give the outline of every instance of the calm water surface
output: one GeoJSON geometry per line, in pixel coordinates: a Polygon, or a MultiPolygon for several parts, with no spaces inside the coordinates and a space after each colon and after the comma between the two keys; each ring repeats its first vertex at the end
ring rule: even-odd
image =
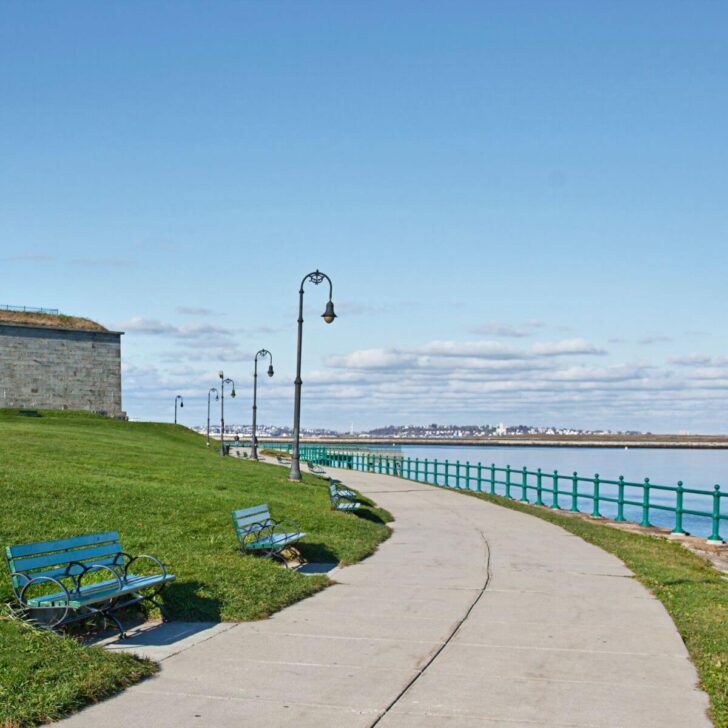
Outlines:
{"type": "MultiPolygon", "coordinates": [[[[728,492],[728,450],[636,449],[464,446],[437,446],[418,445],[401,447],[404,457],[455,462],[489,465],[493,463],[498,467],[510,466],[518,470],[525,466],[530,470],[541,468],[544,473],[551,473],[555,470],[567,476],[575,471],[582,477],[593,477],[596,473],[604,480],[617,480],[621,474],[628,481],[639,483],[648,477],[653,484],[675,486],[680,479],[686,488],[693,488],[712,492],[714,484],[721,484],[723,492],[728,492]]],[[[710,518],[685,515],[683,527],[694,535],[707,536],[711,532],[710,518]]],[[[684,494],[684,508],[712,513],[712,496],[684,494]]],[[[674,513],[655,510],[650,512],[651,524],[673,528],[675,521],[674,513]]],[[[673,506],[675,502],[675,494],[654,490],[649,493],[651,502],[673,506]]],[[[624,513],[629,520],[641,520],[641,508],[627,507],[624,513]]],[[[641,500],[641,489],[632,488],[625,491],[628,500],[641,500]]],[[[616,506],[605,503],[601,510],[603,515],[614,518],[616,506]]],[[[591,511],[591,500],[580,498],[579,507],[581,511],[591,511]]],[[[602,486],[601,495],[616,495],[616,487],[602,486]]],[[[728,541],[728,521],[721,522],[721,535],[728,541]]],[[[728,517],[728,498],[722,498],[721,513],[728,517]]],[[[580,483],[579,491],[590,492],[588,484],[580,483]]],[[[559,488],[565,490],[570,487],[566,481],[560,481],[559,488]]],[[[550,479],[544,478],[544,487],[551,487],[550,479]]],[[[563,505],[567,505],[567,496],[562,496],[563,505]]],[[[515,489],[516,497],[520,497],[520,491],[515,489]]],[[[513,482],[520,482],[516,474],[513,482]]]]}

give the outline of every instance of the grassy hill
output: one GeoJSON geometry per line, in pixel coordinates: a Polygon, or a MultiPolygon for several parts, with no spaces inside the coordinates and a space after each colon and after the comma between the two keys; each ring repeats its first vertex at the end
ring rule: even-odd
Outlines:
{"type": "MultiPolygon", "coordinates": [[[[41,411],[38,418],[0,409],[0,546],[99,531],[118,530],[126,551],[157,555],[178,578],[167,590],[164,600],[173,620],[242,620],[262,618],[321,589],[326,583],[326,576],[304,576],[270,561],[239,555],[229,513],[234,509],[268,502],[274,516],[297,520],[308,535],[300,549],[309,560],[354,562],[373,552],[388,533],[386,512],[372,508],[367,519],[330,511],[326,483],[304,475],[304,484],[290,484],[283,468],[219,456],[207,449],[203,438],[181,427],[151,423],[127,423],[85,414],[41,411]]],[[[153,671],[155,666],[130,657],[83,647],[71,639],[41,633],[0,617],[0,725],[28,725],[53,718],[137,680],[153,671]]],[[[0,570],[0,604],[13,600],[5,565],[0,570]]]]}

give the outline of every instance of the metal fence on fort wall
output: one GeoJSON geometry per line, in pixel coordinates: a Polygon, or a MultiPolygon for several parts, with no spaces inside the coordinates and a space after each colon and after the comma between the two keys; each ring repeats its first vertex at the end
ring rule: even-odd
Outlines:
{"type": "MultiPolygon", "coordinates": [[[[721,530],[728,518],[728,494],[721,491],[720,485],[714,485],[711,490],[686,488],[680,480],[673,486],[652,483],[648,477],[641,482],[631,482],[620,476],[617,480],[603,479],[597,474],[591,477],[523,468],[500,467],[478,463],[374,454],[365,451],[343,450],[313,445],[301,445],[300,459],[321,465],[390,475],[443,487],[501,496],[527,503],[612,519],[617,522],[634,522],[644,527],[655,526],[668,527],[676,535],[701,532],[707,535],[707,543],[722,544],[721,530]]],[[[265,446],[290,451],[291,443],[274,443],[265,446]]]]}

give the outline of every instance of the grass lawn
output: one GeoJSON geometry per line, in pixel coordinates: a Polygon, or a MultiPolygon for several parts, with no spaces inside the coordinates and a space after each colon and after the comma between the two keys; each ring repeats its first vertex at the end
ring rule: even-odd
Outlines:
{"type": "MultiPolygon", "coordinates": [[[[308,560],[353,563],[372,553],[389,534],[387,512],[371,507],[364,518],[330,511],[327,482],[305,475],[303,484],[289,484],[285,469],[234,458],[222,458],[206,448],[203,438],[179,426],[149,423],[126,423],[85,414],[42,412],[40,417],[20,416],[14,411],[0,411],[0,546],[118,529],[125,551],[152,554],[160,558],[178,578],[165,592],[164,601],[173,620],[245,620],[262,618],[325,587],[326,576],[304,576],[270,561],[239,554],[230,516],[231,510],[268,502],[274,517],[294,519],[308,535],[300,549],[308,560]]],[[[87,702],[99,699],[155,671],[151,663],[82,646],[74,640],[29,629],[11,620],[0,618],[0,726],[27,726],[58,717],[87,702]]],[[[5,565],[0,568],[0,604],[13,601],[5,565]]]]}
{"type": "Polygon", "coordinates": [[[661,538],[623,531],[601,524],[597,521],[563,515],[557,511],[525,504],[499,496],[471,494],[500,505],[536,516],[562,527],[589,542],[619,557],[645,586],[651,590],[667,609],[686,645],[700,678],[701,685],[710,698],[712,718],[717,728],[728,728],[728,581],[707,561],[690,552],[678,544],[661,538]]]}

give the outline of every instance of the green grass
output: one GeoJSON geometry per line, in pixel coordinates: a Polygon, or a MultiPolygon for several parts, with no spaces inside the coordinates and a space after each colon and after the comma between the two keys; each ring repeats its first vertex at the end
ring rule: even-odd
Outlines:
{"type": "Polygon", "coordinates": [[[29,726],[59,718],[71,711],[108,696],[154,673],[157,669],[154,663],[119,653],[110,654],[98,647],[88,648],[69,637],[62,638],[48,632],[31,628],[18,621],[0,620],[0,726],[29,726]]]}
{"type": "MultiPolygon", "coordinates": [[[[222,458],[206,448],[203,438],[181,427],[150,423],[126,423],[84,414],[42,412],[40,417],[24,417],[13,411],[0,411],[0,546],[116,529],[127,552],[152,554],[160,558],[178,578],[166,591],[164,600],[174,620],[245,620],[262,618],[325,587],[326,576],[304,576],[270,561],[239,554],[230,516],[231,510],[268,502],[274,517],[294,519],[308,535],[300,549],[308,560],[353,563],[372,553],[389,534],[387,513],[372,507],[365,518],[330,511],[327,482],[305,475],[303,484],[289,484],[286,469],[233,458],[222,458]]],[[[25,726],[52,719],[89,701],[96,700],[151,673],[153,665],[128,657],[87,648],[70,639],[41,633],[4,618],[0,622],[0,725],[25,726]]],[[[13,601],[6,568],[0,568],[0,603],[13,601]]]]}
{"type": "Polygon", "coordinates": [[[662,538],[624,531],[584,518],[571,517],[549,509],[526,505],[503,497],[483,494],[471,494],[502,506],[533,515],[555,524],[618,557],[633,571],[637,579],[653,592],[666,608],[685,643],[691,658],[699,674],[701,685],[710,698],[711,716],[717,728],[728,728],[728,581],[707,561],[675,543],[662,538]]]}

